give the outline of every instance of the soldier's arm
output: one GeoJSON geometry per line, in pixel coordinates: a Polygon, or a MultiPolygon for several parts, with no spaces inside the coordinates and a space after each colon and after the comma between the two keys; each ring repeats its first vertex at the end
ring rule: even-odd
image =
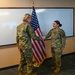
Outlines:
{"type": "Polygon", "coordinates": [[[19,39],[18,36],[19,38],[18,34],[18,30],[17,28],[17,33],[16,38],[17,46],[19,43],[19,39]]]}
{"type": "Polygon", "coordinates": [[[66,44],[66,36],[64,31],[62,30],[61,34],[62,42],[62,47],[64,48],[66,44]]]}
{"type": "Polygon", "coordinates": [[[50,30],[45,37],[45,39],[49,38],[51,35],[51,30],[50,30]]]}
{"type": "Polygon", "coordinates": [[[30,37],[36,40],[42,40],[42,38],[35,35],[35,33],[32,27],[30,26],[32,25],[28,25],[28,29],[27,27],[28,31],[28,32],[30,36],[30,37]]]}

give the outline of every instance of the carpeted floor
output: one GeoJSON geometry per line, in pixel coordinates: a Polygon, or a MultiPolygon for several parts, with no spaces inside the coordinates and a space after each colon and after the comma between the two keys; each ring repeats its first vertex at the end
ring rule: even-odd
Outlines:
{"type": "MultiPolygon", "coordinates": [[[[75,75],[75,53],[71,53],[73,54],[70,54],[62,56],[62,64],[63,62],[61,69],[61,70],[58,74],[54,74],[54,73],[51,69],[50,67],[53,65],[52,60],[51,58],[46,59],[40,66],[41,67],[34,68],[34,72],[37,72],[38,75],[75,75]]],[[[0,70],[0,75],[18,75],[18,71],[17,68],[19,67],[16,66],[14,67],[7,68],[1,69],[0,70]]]]}

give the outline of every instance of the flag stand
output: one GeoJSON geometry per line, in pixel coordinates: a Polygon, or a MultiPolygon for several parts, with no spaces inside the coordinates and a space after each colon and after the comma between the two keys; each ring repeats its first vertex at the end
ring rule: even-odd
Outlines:
{"type": "Polygon", "coordinates": [[[43,62],[38,63],[34,57],[33,55],[33,66],[35,67],[39,67],[42,63],[43,62]]]}

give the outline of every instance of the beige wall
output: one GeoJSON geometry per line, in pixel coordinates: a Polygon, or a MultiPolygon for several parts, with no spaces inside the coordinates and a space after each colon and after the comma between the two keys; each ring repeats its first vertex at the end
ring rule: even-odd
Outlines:
{"type": "MultiPolygon", "coordinates": [[[[18,50],[16,46],[13,45],[13,46],[0,47],[0,68],[2,68],[15,65],[19,63],[20,55],[18,50]]],[[[35,2],[35,7],[74,7],[75,8],[75,0],[34,0],[35,2]]],[[[3,7],[32,7],[32,0],[0,0],[0,8],[3,7]]],[[[73,37],[67,38],[66,44],[66,48],[64,49],[63,54],[67,54],[70,53],[75,52],[75,36],[73,37]]],[[[51,44],[50,40],[46,40],[48,41],[45,41],[46,50],[47,54],[47,57],[51,57],[51,54],[50,49],[51,51],[50,46],[50,42],[51,44]]],[[[74,35],[75,33],[75,19],[74,21],[74,35]]],[[[74,20],[75,18],[75,10],[74,11],[74,20]]]]}

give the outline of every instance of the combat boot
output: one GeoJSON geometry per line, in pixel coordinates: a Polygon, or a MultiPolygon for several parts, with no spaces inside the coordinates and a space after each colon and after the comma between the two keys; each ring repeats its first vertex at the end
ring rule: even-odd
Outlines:
{"type": "Polygon", "coordinates": [[[31,73],[33,74],[29,74],[32,75],[37,75],[37,73],[31,73]]]}
{"type": "Polygon", "coordinates": [[[29,75],[26,73],[24,74],[22,75],[29,75]]]}
{"type": "Polygon", "coordinates": [[[56,70],[55,68],[54,73],[56,73],[60,72],[60,67],[56,67],[56,70]]]}
{"type": "Polygon", "coordinates": [[[51,69],[52,70],[54,71],[56,68],[56,66],[52,66],[51,69]]]}
{"type": "Polygon", "coordinates": [[[19,74],[17,75],[23,75],[23,72],[19,72],[19,74]]]}
{"type": "Polygon", "coordinates": [[[37,75],[37,73],[33,73],[29,74],[27,73],[22,75],[37,75]]]}

